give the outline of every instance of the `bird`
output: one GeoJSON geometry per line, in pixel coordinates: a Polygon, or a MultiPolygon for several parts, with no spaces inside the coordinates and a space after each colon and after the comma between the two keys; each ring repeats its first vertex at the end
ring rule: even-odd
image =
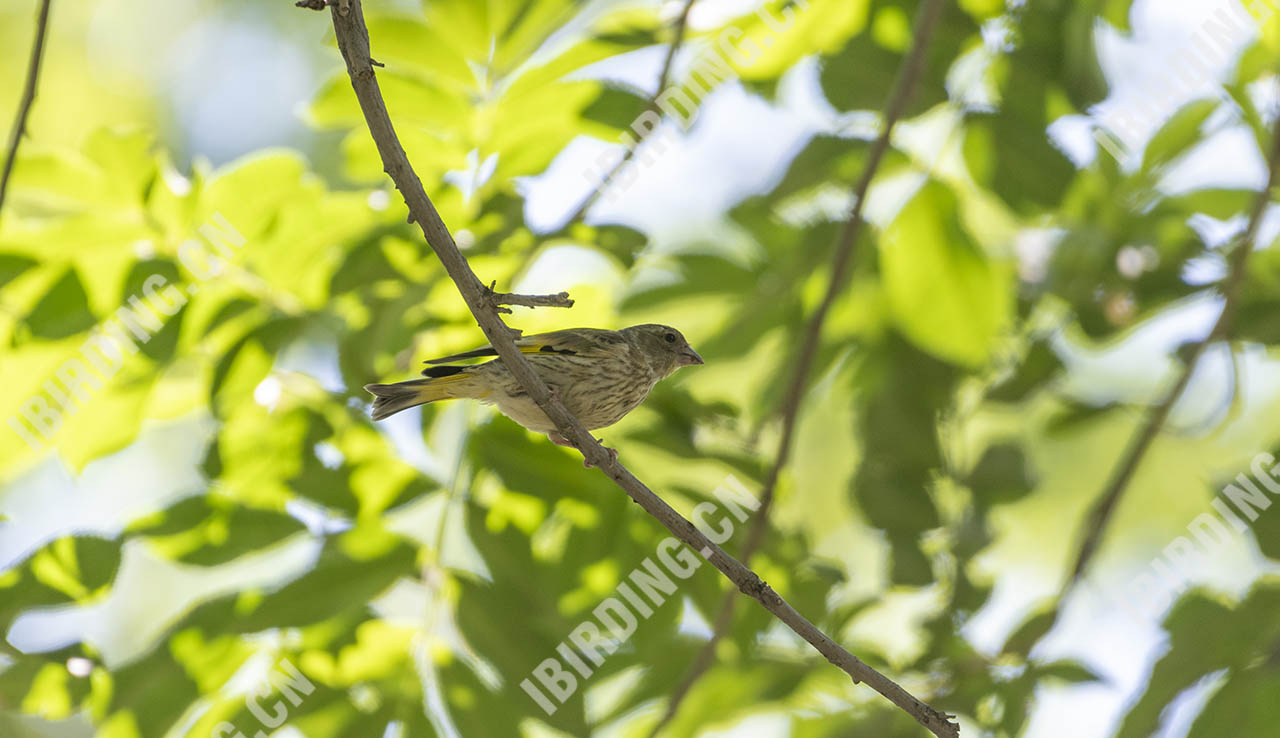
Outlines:
{"type": "MultiPolygon", "coordinates": [[[[640,405],[657,383],[682,367],[705,363],[677,329],[661,324],[640,324],[618,330],[574,328],[522,337],[514,342],[552,392],[589,431],[610,426],[640,405]]],[[[478,349],[426,361],[425,378],[386,384],[367,384],[364,389],[373,395],[372,420],[379,421],[412,407],[441,400],[467,398],[495,405],[500,412],[526,429],[547,435],[554,444],[572,447],[499,359],[469,366],[455,362],[498,356],[491,344],[478,349]]]]}

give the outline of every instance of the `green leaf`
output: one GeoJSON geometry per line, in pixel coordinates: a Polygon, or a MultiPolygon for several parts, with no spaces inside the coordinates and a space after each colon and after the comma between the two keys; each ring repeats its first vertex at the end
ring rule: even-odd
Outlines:
{"type": "Polygon", "coordinates": [[[980,182],[987,184],[1013,208],[1022,211],[1053,208],[1060,203],[1075,172],[1071,162],[1048,140],[1047,125],[1041,112],[1027,109],[1044,100],[1010,103],[995,113],[970,113],[963,143],[963,152],[966,164],[980,182]],[[1037,161],[1039,167],[1028,167],[1028,161],[1037,161]]]}
{"type": "Polygon", "coordinates": [[[355,245],[348,253],[341,267],[335,271],[329,287],[330,293],[335,295],[369,285],[383,279],[395,279],[401,276],[387,259],[382,241],[382,231],[379,230],[355,245]]]}
{"type": "Polygon", "coordinates": [[[242,298],[233,298],[222,304],[204,327],[202,333],[207,336],[224,324],[249,311],[256,307],[258,303],[242,298]]]}
{"type": "Polygon", "coordinates": [[[0,734],[10,738],[90,738],[93,734],[93,729],[81,716],[74,716],[65,720],[53,722],[44,720],[36,716],[14,711],[0,710],[0,734]]]}
{"type": "Polygon", "coordinates": [[[146,191],[155,177],[155,161],[149,154],[155,137],[149,130],[98,128],[88,138],[84,146],[84,153],[100,167],[106,181],[111,183],[110,191],[114,194],[119,205],[139,207],[145,201],[146,191]]]}
{"type": "Polygon", "coordinates": [[[0,255],[0,287],[2,287],[34,266],[39,262],[21,255],[4,253],[0,255]]]}
{"type": "Polygon", "coordinates": [[[136,262],[131,268],[121,291],[120,304],[127,305],[134,296],[157,307],[153,313],[164,325],[144,342],[139,342],[142,353],[158,363],[166,363],[174,357],[183,320],[186,312],[185,305],[187,298],[181,286],[180,276],[174,263],[166,259],[154,259],[136,262]],[[182,305],[175,316],[167,316],[160,308],[171,310],[171,305],[182,305]],[[143,287],[149,280],[152,286],[150,292],[156,294],[155,300],[148,298],[148,289],[143,287]],[[156,282],[157,277],[163,281],[156,282]]]}
{"type": "Polygon", "coordinates": [[[1130,17],[1133,0],[1102,0],[1102,11],[1099,15],[1118,30],[1127,33],[1131,32],[1130,17]]]}
{"type": "Polygon", "coordinates": [[[986,395],[991,401],[1014,403],[1021,402],[1033,393],[1045,387],[1063,371],[1063,363],[1047,340],[1037,340],[1029,348],[1026,355],[1011,374],[990,389],[986,395]]]}
{"type": "Polygon", "coordinates": [[[434,84],[444,84],[456,90],[471,89],[479,84],[473,69],[468,66],[466,58],[458,53],[452,32],[443,32],[448,26],[428,24],[419,19],[404,15],[388,15],[371,13],[368,22],[369,35],[373,43],[373,53],[378,60],[392,69],[403,67],[425,75],[434,84]]]}
{"type": "Polygon", "coordinates": [[[1142,174],[1149,174],[1181,157],[1202,140],[1202,128],[1207,119],[1219,108],[1220,101],[1217,97],[1193,101],[1182,107],[1157,131],[1146,148],[1141,169],[1142,174]]]}
{"type": "Polygon", "coordinates": [[[1161,716],[1177,696],[1206,676],[1223,669],[1229,669],[1236,673],[1256,672],[1273,678],[1274,669],[1265,666],[1274,655],[1275,645],[1280,638],[1280,622],[1273,616],[1280,604],[1280,587],[1274,579],[1266,579],[1259,583],[1245,601],[1233,609],[1201,592],[1191,592],[1176,604],[1165,620],[1165,627],[1169,634],[1168,650],[1155,665],[1144,693],[1125,718],[1117,734],[1117,738],[1134,738],[1151,735],[1159,727],[1161,716]]]}
{"type": "Polygon", "coordinates": [[[1170,198],[1165,201],[1168,207],[1190,214],[1203,213],[1220,220],[1228,220],[1237,215],[1248,211],[1250,205],[1257,197],[1257,191],[1245,189],[1207,188],[1196,190],[1170,198]]]}
{"type": "Polygon", "coordinates": [[[629,268],[633,267],[637,258],[648,244],[648,238],[641,232],[624,225],[587,225],[589,243],[617,259],[625,266],[629,268]]]}
{"type": "Polygon", "coordinates": [[[305,530],[305,526],[293,517],[280,512],[250,508],[207,496],[199,496],[186,499],[160,513],[155,521],[134,529],[133,533],[150,537],[153,547],[179,561],[200,566],[216,566],[279,543],[288,537],[305,530]]]}
{"type": "Polygon", "coordinates": [[[1095,10],[1092,3],[1072,3],[1059,0],[1028,0],[1010,12],[1012,50],[995,61],[992,72],[1000,98],[998,110],[968,113],[963,151],[968,167],[978,181],[988,185],[1016,211],[1032,213],[1058,207],[1076,173],[1074,166],[1050,139],[1046,129],[1062,115],[1084,110],[1106,96],[1107,86],[1098,63],[1094,44],[1095,10]]]}
{"type": "Polygon", "coordinates": [[[25,321],[35,336],[50,339],[64,338],[86,331],[96,323],[95,318],[89,307],[87,294],[75,269],[69,267],[57,279],[28,315],[25,321]]]}
{"type": "Polygon", "coordinates": [[[1064,681],[1074,684],[1102,681],[1101,677],[1088,667],[1076,661],[1064,660],[1034,667],[1035,674],[1039,678],[1047,678],[1064,681]]]}
{"type": "MultiPolygon", "coordinates": [[[[353,558],[343,551],[336,539],[332,539],[326,546],[314,568],[303,576],[266,596],[252,611],[236,622],[235,626],[240,632],[249,633],[285,626],[314,624],[336,615],[363,613],[369,601],[399,578],[416,576],[415,551],[411,546],[399,543],[379,555],[364,559],[353,558]]],[[[353,529],[343,536],[362,536],[360,529],[353,529]]]]}
{"type": "Polygon", "coordinates": [[[679,256],[678,263],[682,279],[677,282],[634,293],[624,298],[622,306],[624,310],[639,310],[653,307],[679,296],[685,297],[695,294],[716,294],[739,295],[747,292],[756,285],[759,277],[755,271],[718,254],[695,252],[686,252],[679,256]]]}
{"type": "Polygon", "coordinates": [[[803,4],[779,0],[769,0],[759,12],[736,19],[728,25],[740,32],[729,37],[736,53],[727,55],[726,59],[744,80],[769,81],[777,79],[802,58],[818,53],[832,53],[840,49],[847,39],[864,31],[869,21],[870,0],[811,0],[803,4]],[[771,23],[765,23],[763,14],[769,14],[771,23]]]}
{"type": "Polygon", "coordinates": [[[112,670],[108,709],[118,716],[127,718],[137,725],[138,735],[164,735],[199,696],[195,683],[175,661],[167,649],[160,648],[153,651],[143,659],[123,667],[112,670]]]}
{"type": "Polygon", "coordinates": [[[1055,436],[1083,432],[1085,426],[1093,425],[1122,406],[1116,403],[1108,403],[1100,405],[1091,405],[1070,401],[1056,409],[1047,422],[1046,429],[1051,436],[1055,436]]]}
{"type": "Polygon", "coordinates": [[[924,579],[932,580],[932,568],[918,546],[921,533],[941,525],[941,517],[930,493],[935,478],[945,465],[935,423],[939,413],[949,405],[956,374],[952,367],[924,354],[893,335],[874,354],[876,361],[867,363],[865,385],[858,388],[868,397],[858,424],[858,436],[864,439],[863,458],[852,480],[853,499],[870,524],[885,531],[892,546],[894,576],[918,585],[924,579]]]}
{"type": "Polygon", "coordinates": [[[312,450],[320,443],[329,441],[333,436],[334,430],[322,415],[307,412],[308,425],[306,434],[302,441],[302,457],[299,461],[301,469],[287,481],[289,487],[304,497],[326,507],[337,510],[353,518],[358,510],[358,502],[352,488],[351,477],[352,469],[344,463],[332,468],[321,462],[312,450]]]}
{"type": "MultiPolygon", "coordinates": [[[[1280,515],[1275,514],[1278,510],[1270,510],[1250,523],[1252,534],[1260,552],[1265,556],[1274,560],[1280,560],[1280,515]]],[[[1242,473],[1256,480],[1262,475],[1254,472],[1252,460],[1249,465],[1233,470],[1237,474],[1242,473]]],[[[1221,484],[1215,484],[1215,488],[1222,489],[1236,481],[1234,475],[1223,474],[1216,479],[1221,484]]],[[[1259,468],[1274,477],[1273,473],[1265,465],[1260,458],[1259,468]]],[[[1273,458],[1279,458],[1280,448],[1272,447],[1270,453],[1273,458]]]]}
{"type": "MultiPolygon", "coordinates": [[[[799,154],[794,157],[783,180],[776,186],[771,194],[771,198],[779,198],[806,191],[835,182],[850,183],[855,182],[864,167],[868,142],[860,139],[820,135],[814,137],[799,154]]],[[[889,170],[902,163],[891,149],[881,167],[885,170],[889,170]]]]}
{"type": "MultiPolygon", "coordinates": [[[[853,27],[858,32],[840,51],[824,58],[820,81],[829,101],[839,110],[882,110],[887,103],[910,43],[912,28],[920,6],[916,0],[876,0],[866,12],[859,7],[857,13],[869,15],[869,22],[865,28],[860,23],[853,27]]],[[[921,113],[948,99],[946,77],[953,62],[969,48],[980,45],[979,28],[971,16],[952,3],[947,3],[935,29],[925,60],[925,67],[906,110],[908,118],[921,113]]],[[[805,14],[818,13],[820,8],[806,9],[805,14]]]]}
{"type": "Polygon", "coordinates": [[[215,367],[210,386],[210,395],[215,408],[234,407],[237,403],[251,398],[255,389],[270,371],[274,363],[274,356],[291,340],[297,336],[301,326],[301,319],[288,317],[273,319],[255,328],[224,353],[215,367]]]}
{"type": "Polygon", "coordinates": [[[1214,693],[1195,720],[1187,734],[1187,738],[1217,738],[1221,736],[1266,736],[1273,732],[1280,721],[1280,702],[1274,698],[1280,693],[1280,671],[1272,665],[1232,674],[1214,693]]]}
{"type": "Polygon", "coordinates": [[[1020,447],[1012,444],[1002,443],[989,447],[965,483],[974,493],[976,500],[983,505],[1006,503],[1019,499],[1032,491],[1035,483],[1031,475],[1025,455],[1020,447]]]}
{"type": "Polygon", "coordinates": [[[1031,616],[1020,625],[1008,638],[1000,651],[1006,654],[1015,654],[1025,659],[1035,645],[1046,635],[1056,622],[1057,616],[1057,609],[1050,609],[1031,616]]]}
{"type": "Polygon", "coordinates": [[[593,101],[583,108],[582,113],[584,118],[602,123],[620,131],[630,131],[635,120],[646,108],[649,99],[629,90],[606,86],[600,92],[593,101]]]}
{"type": "Polygon", "coordinates": [[[959,223],[956,198],[944,185],[929,182],[914,196],[887,228],[880,241],[880,265],[894,321],[909,339],[939,358],[966,366],[979,366],[986,362],[1013,315],[1013,273],[1009,265],[991,262],[959,223]]]}
{"type": "Polygon", "coordinates": [[[890,579],[894,584],[919,587],[926,587],[935,581],[932,565],[917,543],[899,538],[891,538],[890,562],[891,560],[890,579]]]}

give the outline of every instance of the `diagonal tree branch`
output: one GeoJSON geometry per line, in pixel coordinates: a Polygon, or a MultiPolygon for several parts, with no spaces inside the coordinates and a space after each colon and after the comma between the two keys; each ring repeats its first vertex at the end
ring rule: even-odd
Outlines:
{"type": "Polygon", "coordinates": [[[8,184],[21,140],[26,130],[26,121],[35,98],[47,29],[51,0],[42,0],[36,24],[36,30],[31,53],[24,90],[19,103],[9,142],[4,166],[0,178],[0,211],[3,210],[8,184]]]}
{"type": "MultiPolygon", "coordinates": [[[[890,145],[893,131],[913,96],[924,66],[930,41],[944,5],[943,0],[927,0],[919,11],[911,49],[900,69],[883,114],[880,133],[872,145],[862,172],[854,186],[852,209],[839,237],[834,255],[831,274],[823,299],[807,324],[780,411],[782,426],[778,449],[740,555],[741,560],[748,563],[764,540],[777,484],[782,470],[788,460],[800,407],[803,401],[809,373],[821,343],[821,333],[827,314],[845,285],[863,223],[863,210],[869,187],[890,145]]],[[[684,679],[673,692],[665,713],[649,735],[654,737],[673,718],[690,689],[713,663],[715,649],[732,625],[737,599],[730,590],[722,601],[714,622],[713,634],[697,655],[684,679]]]]}
{"type": "Polygon", "coordinates": [[[1183,370],[1168,393],[1160,403],[1150,409],[1146,421],[1131,439],[1098,500],[1089,513],[1070,577],[1064,587],[1064,594],[1080,580],[1095,553],[1121,499],[1151,445],[1159,434],[1173,407],[1188,385],[1199,360],[1209,345],[1215,341],[1229,338],[1240,286],[1245,276],[1247,264],[1269,203],[1271,191],[1280,179],[1280,121],[1277,121],[1267,164],[1267,181],[1255,200],[1247,227],[1229,258],[1229,272],[1219,288],[1223,297],[1223,308],[1212,329],[1188,351],[1183,370]]]}
{"type": "MultiPolygon", "coordinates": [[[[673,39],[669,46],[655,89],[646,106],[646,110],[655,113],[660,113],[658,100],[667,89],[671,72],[679,50],[683,44],[689,15],[696,0],[686,0],[685,4],[674,22],[673,31],[673,39]]],[[[637,133],[634,141],[626,150],[622,157],[607,174],[603,176],[600,182],[579,205],[566,220],[566,226],[583,218],[591,207],[595,204],[618,173],[628,164],[651,133],[656,127],[646,128],[643,133],[637,133]]]]}
{"type": "Polygon", "coordinates": [[[501,360],[565,438],[575,445],[590,463],[601,470],[674,535],[700,553],[744,592],[756,600],[857,682],[865,682],[941,738],[957,738],[958,728],[948,717],[915,698],[904,689],[845,650],[794,609],[753,572],[717,546],[627,470],[553,396],[512,341],[510,328],[506,328],[423,188],[397,138],[379,88],[371,61],[368,35],[360,0],[340,0],[339,5],[330,7],[336,38],[356,95],[385,168],[404,197],[412,218],[420,225],[427,240],[501,360]]]}

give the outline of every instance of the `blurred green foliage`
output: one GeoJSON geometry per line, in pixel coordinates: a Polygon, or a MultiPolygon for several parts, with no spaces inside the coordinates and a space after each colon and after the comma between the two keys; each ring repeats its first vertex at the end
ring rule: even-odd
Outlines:
{"type": "MultiPolygon", "coordinates": [[[[246,684],[286,660],[316,686],[287,716],[305,736],[644,736],[694,656],[726,585],[707,567],[694,574],[555,715],[545,715],[517,686],[665,536],[665,531],[571,453],[475,406],[424,407],[421,447],[369,422],[362,384],[409,374],[421,359],[473,347],[480,333],[386,180],[345,74],[335,66],[305,114],[341,151],[339,171],[321,176],[296,151],[269,149],[215,167],[199,159],[184,169],[157,139],[150,105],[69,77],[74,29],[56,28],[40,107],[60,110],[58,130],[23,147],[0,225],[0,415],[14,419],[98,327],[111,325],[153,274],[173,288],[162,328],[71,412],[37,451],[19,433],[0,431],[0,536],[17,542],[22,512],[7,505],[51,457],[83,477],[143,436],[199,418],[211,429],[197,460],[199,481],[155,508],[118,514],[114,528],[58,528],[0,569],[0,631],[13,635],[34,613],[80,613],[79,637],[28,654],[0,641],[0,736],[209,736],[225,721],[251,736],[263,722],[244,699],[246,684]]],[[[751,564],[808,618],[939,708],[960,715],[967,735],[1022,736],[1042,690],[1098,681],[1089,665],[1036,652],[1055,621],[1057,601],[1027,614],[997,649],[978,649],[962,630],[990,603],[1001,571],[987,560],[1010,525],[1000,515],[1025,503],[1033,543],[1019,553],[1059,579],[1079,518],[1151,392],[1073,390],[1063,342],[1099,352],[1206,292],[1187,270],[1220,252],[1194,225],[1204,217],[1241,224],[1254,193],[1216,187],[1169,193],[1161,179],[1205,142],[1225,103],[1198,99],[1171,117],[1132,167],[1100,154],[1081,168],[1061,150],[1047,129],[1107,96],[1093,33],[1100,22],[1127,32],[1129,0],[961,0],[943,18],[910,116],[941,136],[901,134],[877,179],[897,206],[875,208],[847,287],[826,324],[792,460],[780,486],[772,533],[751,564]],[[1014,244],[1029,233],[1053,234],[1042,264],[1015,258],[1014,244]],[[980,70],[981,104],[958,93],[958,67],[980,70]],[[1137,273],[1119,267],[1131,250],[1152,256],[1137,273]],[[890,603],[915,596],[909,618],[886,615],[890,603]]],[[[570,223],[548,233],[529,227],[522,179],[540,174],[579,136],[615,141],[647,102],[642,91],[582,74],[589,65],[671,40],[656,9],[627,6],[584,15],[572,0],[370,2],[367,13],[380,84],[410,159],[480,278],[512,286],[557,245],[589,249],[606,265],[602,279],[560,286],[579,300],[572,313],[520,312],[511,321],[522,329],[664,321],[681,325],[708,365],[658,387],[646,405],[604,435],[636,473],[685,514],[730,474],[758,491],[776,443],[776,414],[805,320],[820,296],[842,215],[868,143],[856,134],[813,136],[768,191],[740,200],[723,216],[747,248],[700,239],[654,249],[645,233],[616,223],[570,223]]],[[[792,736],[922,736],[921,727],[779,630],[761,608],[742,608],[713,665],[663,735],[688,737],[778,711],[792,736]]],[[[1210,674],[1226,680],[1193,723],[1191,736],[1266,736],[1280,720],[1276,582],[1260,579],[1236,606],[1209,592],[1189,592],[1167,616],[1168,645],[1118,735],[1152,735],[1170,703],[1210,674]]],[[[751,93],[772,101],[783,75],[816,57],[822,91],[837,112],[878,110],[907,51],[916,0],[767,1],[774,14],[796,13],[795,27],[734,71],[751,93]]],[[[1273,248],[1258,253],[1243,291],[1235,339],[1274,352],[1280,267],[1273,248]]],[[[1171,438],[1161,461],[1187,453],[1220,473],[1276,441],[1276,430],[1247,418],[1215,429],[1203,445],[1171,438]]],[[[1257,83],[1271,74],[1280,32],[1270,23],[1228,82],[1257,141],[1267,141],[1257,83]]],[[[755,14],[689,30],[692,54],[710,54],[727,26],[762,44],[770,27],[755,14]]],[[[26,15],[6,10],[1,72],[17,80],[25,59],[26,15]]],[[[1212,490],[1189,474],[1172,490],[1174,513],[1206,509],[1212,490]]],[[[1275,557],[1274,521],[1257,530],[1264,554],[1275,557]]],[[[1161,480],[1141,474],[1134,491],[1149,502],[1161,480]]],[[[318,39],[326,18],[296,11],[318,39]]]]}

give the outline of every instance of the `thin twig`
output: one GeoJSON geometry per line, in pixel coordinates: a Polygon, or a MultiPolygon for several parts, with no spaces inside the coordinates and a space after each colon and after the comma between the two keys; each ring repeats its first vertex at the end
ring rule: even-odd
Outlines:
{"type": "Polygon", "coordinates": [[[1223,299],[1223,307],[1219,317],[1210,331],[1190,348],[1182,371],[1164,399],[1150,410],[1146,421],[1130,441],[1099,499],[1089,514],[1070,578],[1064,587],[1064,594],[1078,582],[1096,551],[1119,502],[1147,452],[1162,428],[1176,402],[1188,385],[1199,359],[1212,342],[1229,338],[1240,286],[1274,187],[1280,177],[1280,121],[1277,121],[1268,162],[1268,179],[1255,201],[1246,230],[1229,258],[1229,271],[1220,288],[1223,299]]]}
{"type": "Polygon", "coordinates": [[[497,312],[510,314],[512,311],[508,308],[501,306],[514,305],[529,307],[553,307],[568,308],[573,306],[574,302],[569,296],[569,292],[563,292],[553,295],[526,295],[510,293],[502,293],[494,291],[496,280],[485,291],[489,303],[497,312]]]}
{"type": "Polygon", "coordinates": [[[1244,380],[1241,354],[1243,349],[1238,341],[1230,341],[1226,347],[1230,366],[1231,390],[1226,414],[1220,424],[1225,425],[1230,424],[1237,420],[1243,410],[1244,386],[1244,380]]]}
{"type": "Polygon", "coordinates": [[[46,37],[51,0],[42,0],[36,25],[36,30],[29,62],[24,90],[17,111],[12,130],[3,171],[0,175],[0,211],[2,211],[10,177],[16,158],[21,138],[25,134],[27,118],[35,97],[46,37]]]}
{"type": "MultiPolygon", "coordinates": [[[[673,26],[673,39],[669,46],[655,89],[646,106],[646,112],[660,113],[659,98],[667,89],[670,75],[677,55],[685,36],[689,14],[696,0],[687,0],[673,26]]],[[[633,132],[635,139],[627,148],[622,157],[572,213],[566,221],[566,225],[580,220],[597,201],[618,173],[629,163],[643,143],[657,127],[656,126],[633,132]]]]}
{"type": "MultiPolygon", "coordinates": [[[[768,520],[781,472],[788,460],[798,417],[812,365],[821,344],[822,329],[829,310],[844,287],[863,223],[863,210],[870,185],[890,146],[893,129],[904,113],[916,89],[926,58],[930,39],[940,17],[944,3],[940,0],[930,0],[920,9],[910,54],[904,61],[886,105],[879,135],[872,145],[862,172],[854,187],[852,209],[839,237],[824,298],[808,322],[781,407],[782,430],[777,452],[740,554],[741,560],[748,563],[761,544],[768,529],[768,520]]],[[[665,712],[649,735],[654,737],[672,719],[691,688],[713,663],[715,649],[731,626],[737,599],[730,590],[721,602],[712,636],[697,655],[686,676],[673,692],[665,712]]]]}
{"type": "Polygon", "coordinates": [[[511,340],[511,334],[486,297],[484,287],[471,270],[413,170],[396,135],[384,103],[370,59],[369,39],[360,0],[350,0],[346,12],[330,7],[336,37],[356,95],[385,168],[404,197],[409,210],[504,365],[557,428],[558,432],[580,450],[585,459],[617,483],[631,498],[681,540],[705,557],[743,592],[760,601],[762,605],[857,682],[862,681],[900,707],[937,736],[952,738],[958,737],[958,727],[941,714],[845,650],[796,611],[756,574],[726,553],[625,469],[554,396],[511,340]]]}
{"type": "MultiPolygon", "coordinates": [[[[660,71],[655,90],[647,102],[645,110],[657,113],[661,112],[658,103],[660,96],[668,89],[668,82],[678,51],[683,44],[689,13],[695,0],[688,0],[673,23],[673,38],[660,71]]],[[[601,179],[599,183],[567,218],[561,228],[563,230],[584,219],[587,212],[605,191],[611,181],[634,156],[641,145],[651,133],[653,129],[645,128],[628,148],[621,160],[601,179]]],[[[515,280],[527,270],[544,251],[540,248],[531,248],[526,251],[518,266],[511,272],[511,279],[515,280]]],[[[633,127],[633,134],[637,133],[633,127]]]]}
{"type": "Polygon", "coordinates": [[[1228,341],[1224,346],[1227,361],[1226,376],[1227,384],[1225,388],[1222,406],[1212,408],[1207,412],[1205,417],[1181,426],[1167,424],[1166,427],[1173,432],[1185,436],[1198,436],[1206,434],[1215,429],[1220,429],[1234,422],[1242,408],[1242,369],[1238,355],[1239,343],[1235,341],[1228,341]]]}

